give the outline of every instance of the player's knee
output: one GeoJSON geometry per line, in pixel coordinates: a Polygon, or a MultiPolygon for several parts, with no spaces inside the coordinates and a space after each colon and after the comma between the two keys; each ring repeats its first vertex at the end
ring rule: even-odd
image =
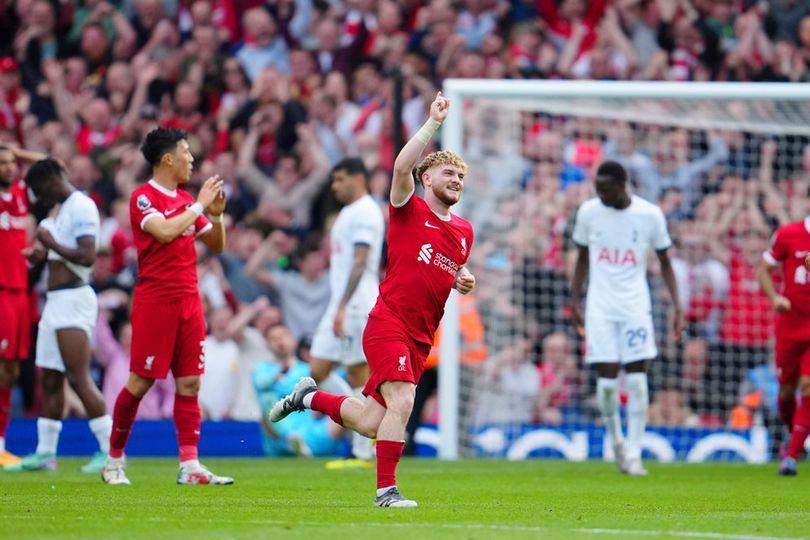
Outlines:
{"type": "Polygon", "coordinates": [[[310,364],[311,375],[317,384],[321,384],[330,374],[331,370],[331,365],[324,361],[315,361],[310,364]]]}
{"type": "Polygon", "coordinates": [[[127,390],[134,396],[141,398],[145,395],[154,383],[154,379],[149,379],[141,377],[133,373],[131,373],[126,385],[127,390]]]}
{"type": "Polygon", "coordinates": [[[176,393],[183,395],[198,395],[200,388],[200,377],[185,377],[176,379],[176,393]]]}
{"type": "Polygon", "coordinates": [[[10,361],[4,362],[0,361],[0,388],[11,388],[15,383],[18,376],[19,366],[16,361],[10,361]]]}
{"type": "Polygon", "coordinates": [[[413,392],[404,391],[396,392],[394,399],[387,400],[389,410],[402,417],[407,421],[412,411],[414,403],[414,397],[413,392]]]}
{"type": "Polygon", "coordinates": [[[62,391],[63,385],[63,378],[62,374],[50,373],[43,371],[41,380],[43,392],[50,395],[62,391]]]}
{"type": "Polygon", "coordinates": [[[779,387],[779,399],[782,401],[791,401],[795,399],[796,392],[797,388],[797,384],[784,384],[779,387]]]}

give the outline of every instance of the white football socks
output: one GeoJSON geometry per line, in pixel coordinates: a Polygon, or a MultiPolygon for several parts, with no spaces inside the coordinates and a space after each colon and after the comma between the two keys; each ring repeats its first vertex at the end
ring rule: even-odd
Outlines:
{"type": "Polygon", "coordinates": [[[59,420],[55,420],[42,417],[39,417],[37,421],[38,442],[36,450],[36,454],[56,454],[59,437],[62,427],[62,422],[59,420]]]}
{"type": "Polygon", "coordinates": [[[648,393],[648,381],[646,373],[630,373],[625,375],[625,382],[628,395],[627,408],[627,441],[626,454],[628,458],[635,459],[640,459],[641,455],[641,440],[645,430],[647,420],[649,400],[648,393]]]}
{"type": "Polygon", "coordinates": [[[105,415],[89,420],[89,426],[97,440],[101,452],[108,454],[113,421],[109,414],[105,414],[105,415]]]}
{"type": "Polygon", "coordinates": [[[607,433],[614,444],[620,444],[624,440],[621,427],[621,423],[619,411],[618,388],[617,379],[599,377],[597,381],[597,401],[607,433]]]}

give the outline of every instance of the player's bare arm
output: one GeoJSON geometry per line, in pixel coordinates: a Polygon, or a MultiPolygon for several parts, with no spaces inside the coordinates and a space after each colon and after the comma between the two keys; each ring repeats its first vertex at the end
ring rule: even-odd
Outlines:
{"type": "Polygon", "coordinates": [[[43,153],[24,149],[14,145],[8,146],[15,158],[23,161],[30,162],[34,162],[39,161],[45,159],[49,157],[48,155],[43,153]]]}
{"type": "Polygon", "coordinates": [[[60,255],[64,259],[75,264],[83,266],[92,266],[96,258],[96,246],[95,237],[91,236],[87,236],[77,239],[77,248],[69,248],[59,244],[53,237],[51,233],[46,227],[41,226],[37,228],[36,237],[45,249],[53,251],[60,255]]]}
{"type": "Polygon", "coordinates": [[[461,266],[457,272],[453,286],[453,288],[460,293],[465,295],[470,293],[474,289],[476,282],[475,277],[465,266],[461,266]]]}
{"type": "Polygon", "coordinates": [[[443,96],[439,91],[437,96],[430,106],[430,115],[428,119],[415,135],[410,139],[402,149],[395,160],[390,197],[391,203],[395,206],[401,206],[414,191],[415,187],[412,171],[416,163],[438,128],[447,116],[450,104],[449,100],[443,96]]]}
{"type": "Polygon", "coordinates": [[[775,311],[782,313],[790,310],[792,306],[790,300],[786,297],[778,293],[771,274],[773,267],[764,259],[760,261],[757,272],[758,281],[763,291],[770,301],[775,311]]]}
{"type": "Polygon", "coordinates": [[[162,243],[168,243],[180,237],[196,220],[202,214],[203,210],[213,203],[222,190],[223,182],[218,175],[214,175],[205,181],[197,197],[197,202],[182,213],[169,219],[158,213],[155,218],[149,219],[144,225],[144,230],[162,243]]]}
{"type": "Polygon", "coordinates": [[[584,324],[580,302],[583,284],[588,273],[589,265],[589,251],[588,247],[579,246],[578,253],[571,285],[570,316],[572,324],[579,335],[584,337],[585,333],[584,324]]]}
{"type": "Polygon", "coordinates": [[[684,329],[684,319],[681,306],[680,307],[677,283],[671,262],[667,250],[657,250],[656,254],[661,267],[661,274],[671,298],[674,307],[673,320],[673,337],[677,340],[681,339],[684,329]]]}
{"type": "Polygon", "coordinates": [[[333,327],[334,334],[339,337],[345,336],[344,325],[346,307],[354,294],[363,276],[368,260],[370,246],[366,244],[355,244],[353,262],[346,289],[340,301],[335,317],[333,327]]]}
{"type": "Polygon", "coordinates": [[[211,252],[220,253],[224,250],[226,237],[225,227],[222,218],[224,212],[226,201],[226,196],[224,190],[220,189],[215,198],[206,208],[213,226],[211,229],[201,236],[202,241],[211,252]]]}

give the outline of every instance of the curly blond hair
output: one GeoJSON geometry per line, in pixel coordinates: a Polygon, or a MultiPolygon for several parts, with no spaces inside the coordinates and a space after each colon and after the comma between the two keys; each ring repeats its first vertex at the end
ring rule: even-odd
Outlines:
{"type": "Polygon", "coordinates": [[[464,174],[466,174],[468,167],[465,161],[460,156],[453,152],[448,150],[443,150],[430,153],[419,163],[416,169],[416,177],[419,182],[422,182],[422,176],[425,171],[434,166],[447,164],[455,166],[461,169],[464,174]]]}

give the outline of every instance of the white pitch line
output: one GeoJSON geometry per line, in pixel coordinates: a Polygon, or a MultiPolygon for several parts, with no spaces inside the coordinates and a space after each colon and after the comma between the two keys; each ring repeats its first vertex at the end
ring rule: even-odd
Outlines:
{"type": "MultiPolygon", "coordinates": [[[[781,537],[728,533],[694,531],[609,529],[605,528],[572,528],[567,530],[573,533],[655,537],[665,535],[688,538],[723,540],[807,540],[801,537],[781,537]]],[[[524,525],[462,523],[458,524],[436,523],[345,523],[336,525],[357,528],[365,527],[382,528],[412,528],[416,527],[436,529],[461,530],[490,530],[524,532],[546,532],[565,531],[565,528],[524,525]]],[[[235,518],[231,520],[218,519],[218,523],[231,522],[245,524],[279,526],[296,526],[313,527],[333,526],[337,524],[330,522],[271,520],[267,519],[250,519],[244,520],[235,518]]],[[[43,519],[43,516],[27,514],[23,515],[7,515],[2,519],[11,520],[43,519]]],[[[58,518],[79,521],[98,520],[94,516],[65,516],[58,518]]],[[[151,522],[168,522],[174,520],[161,516],[153,516],[145,519],[151,522]]],[[[122,516],[113,516],[107,519],[123,521],[122,516]]]]}
{"type": "Polygon", "coordinates": [[[597,534],[630,535],[645,535],[654,536],[667,535],[679,537],[696,538],[707,538],[723,540],[804,540],[801,538],[791,537],[778,537],[742,534],[691,531],[651,530],[647,531],[643,530],[603,529],[598,528],[592,529],[582,528],[570,529],[574,532],[597,534]]]}

